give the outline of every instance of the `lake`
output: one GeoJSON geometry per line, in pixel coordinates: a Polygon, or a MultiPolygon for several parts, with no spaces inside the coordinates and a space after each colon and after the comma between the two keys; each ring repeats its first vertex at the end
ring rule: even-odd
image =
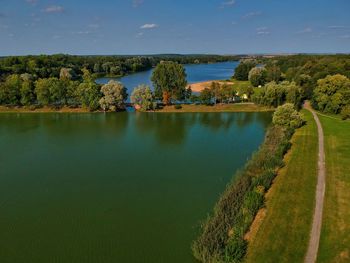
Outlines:
{"type": "Polygon", "coordinates": [[[0,253],[1,263],[45,263],[50,262],[99,263],[118,262],[133,263],[148,262],[193,263],[190,246],[197,234],[199,222],[207,216],[237,169],[241,168],[262,142],[267,127],[271,121],[271,113],[186,113],[182,114],[142,113],[60,114],[56,113],[34,114],[0,114],[0,253]]]}
{"type": "MultiPolygon", "coordinates": [[[[235,68],[238,66],[239,62],[237,60],[232,62],[227,62],[208,64],[196,64],[184,65],[187,75],[187,80],[189,84],[193,83],[214,80],[230,79],[233,76],[235,68]]],[[[123,78],[108,78],[108,77],[97,79],[96,82],[100,84],[106,84],[110,80],[116,80],[122,82],[128,90],[128,94],[130,95],[135,87],[141,84],[146,84],[152,87],[151,77],[153,70],[152,68],[151,70],[140,72],[122,77],[123,78]]]]}

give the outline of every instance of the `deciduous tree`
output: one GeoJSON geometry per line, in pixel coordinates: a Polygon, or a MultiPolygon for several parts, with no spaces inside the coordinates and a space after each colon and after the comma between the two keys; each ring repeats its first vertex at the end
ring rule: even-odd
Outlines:
{"type": "Polygon", "coordinates": [[[155,93],[157,97],[162,97],[164,104],[168,105],[171,103],[171,99],[179,100],[184,98],[185,94],[185,88],[187,84],[185,71],[184,67],[180,64],[173,62],[162,62],[157,65],[152,75],[152,81],[155,88],[155,93]]]}

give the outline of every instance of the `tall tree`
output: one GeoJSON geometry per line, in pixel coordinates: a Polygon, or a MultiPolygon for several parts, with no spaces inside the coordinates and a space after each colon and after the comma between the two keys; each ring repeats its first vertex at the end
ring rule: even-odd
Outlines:
{"type": "Polygon", "coordinates": [[[252,69],[251,69],[249,73],[249,80],[254,87],[263,86],[267,81],[267,72],[265,68],[263,67],[256,67],[252,69]]]}
{"type": "Polygon", "coordinates": [[[320,110],[325,112],[338,114],[341,111],[343,107],[350,105],[350,79],[342,75],[338,74],[333,76],[327,76],[326,78],[318,80],[316,89],[314,91],[313,101],[315,106],[320,110]]]}
{"type": "Polygon", "coordinates": [[[106,84],[102,86],[101,91],[103,95],[103,96],[99,101],[99,103],[101,107],[104,111],[111,110],[109,111],[124,110],[125,108],[125,102],[128,96],[127,91],[123,84],[119,82],[112,80],[106,84]]]}
{"type": "Polygon", "coordinates": [[[162,97],[164,104],[169,105],[172,99],[180,100],[184,98],[185,94],[185,88],[187,84],[186,77],[186,73],[184,67],[180,64],[173,62],[162,62],[157,65],[154,71],[151,79],[155,88],[155,93],[157,97],[162,97]]]}
{"type": "Polygon", "coordinates": [[[234,77],[237,80],[243,81],[247,81],[248,80],[248,76],[251,69],[255,67],[256,63],[251,60],[243,60],[245,61],[241,61],[241,62],[237,67],[235,70],[234,77]]]}
{"type": "Polygon", "coordinates": [[[22,83],[20,91],[21,97],[21,101],[20,101],[22,105],[28,106],[34,103],[35,99],[34,88],[34,83],[30,80],[24,80],[22,83]]]}
{"type": "Polygon", "coordinates": [[[17,74],[12,74],[7,77],[5,81],[1,86],[0,84],[0,103],[2,104],[6,104],[14,106],[20,104],[20,90],[22,85],[22,81],[19,75],[17,74]]]}

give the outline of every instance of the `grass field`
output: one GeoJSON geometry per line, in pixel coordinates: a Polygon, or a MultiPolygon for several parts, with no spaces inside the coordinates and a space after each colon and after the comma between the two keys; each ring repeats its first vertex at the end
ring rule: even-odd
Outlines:
{"type": "Polygon", "coordinates": [[[155,111],[157,112],[256,112],[273,111],[274,109],[267,107],[263,106],[259,106],[255,104],[251,103],[237,103],[235,104],[218,104],[214,106],[200,105],[182,105],[182,109],[177,109],[176,110],[174,106],[166,106],[162,109],[160,110],[155,111]]]}
{"type": "Polygon", "coordinates": [[[259,262],[265,263],[270,262],[303,262],[306,253],[311,227],[315,198],[315,193],[317,174],[318,142],[317,130],[316,125],[310,112],[302,110],[308,124],[297,130],[292,139],[292,148],[285,158],[286,166],[280,170],[278,175],[272,187],[267,196],[266,208],[259,212],[249,234],[249,244],[246,262],[256,263],[259,262]]]}
{"type": "Polygon", "coordinates": [[[321,114],[320,118],[325,134],[326,168],[326,190],[322,230],[318,258],[318,262],[325,262],[329,263],[334,262],[350,262],[350,121],[342,121],[333,117],[327,117],[321,114]]]}

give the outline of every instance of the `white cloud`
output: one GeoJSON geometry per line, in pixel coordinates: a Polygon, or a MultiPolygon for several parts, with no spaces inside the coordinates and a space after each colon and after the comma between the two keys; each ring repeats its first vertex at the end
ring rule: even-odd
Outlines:
{"type": "Polygon", "coordinates": [[[260,35],[267,35],[271,33],[268,31],[257,31],[257,34],[260,35]]]}
{"type": "Polygon", "coordinates": [[[159,27],[157,24],[145,24],[141,26],[140,29],[151,29],[159,27]]]}
{"type": "Polygon", "coordinates": [[[254,11],[256,12],[252,12],[245,14],[242,18],[246,19],[261,15],[263,13],[260,11],[254,11]]]}
{"type": "Polygon", "coordinates": [[[91,33],[90,31],[76,31],[78,32],[73,32],[74,34],[81,35],[87,35],[91,33]]]}
{"type": "Polygon", "coordinates": [[[34,5],[38,3],[38,0],[24,0],[28,3],[34,5]]]}
{"type": "Polygon", "coordinates": [[[228,0],[226,1],[221,3],[221,8],[230,7],[234,5],[236,1],[234,0],[228,0]]]}
{"type": "Polygon", "coordinates": [[[265,27],[260,27],[255,29],[258,31],[265,31],[269,28],[265,27]]]}
{"type": "Polygon", "coordinates": [[[307,27],[297,32],[298,34],[302,34],[314,32],[313,31],[311,27],[307,27]]]}
{"type": "Polygon", "coordinates": [[[143,4],[144,0],[133,0],[132,3],[133,7],[136,8],[143,4]]]}
{"type": "Polygon", "coordinates": [[[138,38],[142,37],[144,34],[143,32],[138,32],[140,33],[137,33],[135,37],[138,38]]]}
{"type": "Polygon", "coordinates": [[[96,29],[100,28],[100,25],[98,24],[91,24],[87,26],[92,29],[96,29]]]}
{"type": "Polygon", "coordinates": [[[43,11],[46,13],[61,13],[65,10],[64,9],[62,6],[58,6],[55,5],[51,6],[50,6],[44,9],[43,11]]]}
{"type": "Polygon", "coordinates": [[[343,29],[347,27],[340,25],[334,25],[332,26],[328,26],[329,29],[343,29]]]}

